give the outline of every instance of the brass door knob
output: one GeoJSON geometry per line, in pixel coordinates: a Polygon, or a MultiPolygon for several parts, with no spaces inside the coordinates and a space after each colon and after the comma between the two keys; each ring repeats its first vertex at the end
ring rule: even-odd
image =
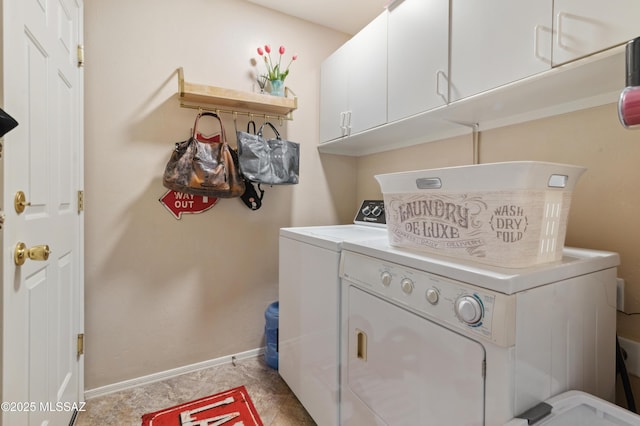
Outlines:
{"type": "Polygon", "coordinates": [[[34,260],[45,261],[49,259],[50,249],[48,245],[37,245],[30,248],[27,248],[26,244],[20,241],[16,246],[14,254],[14,260],[16,265],[20,266],[24,264],[27,258],[34,260]]]}
{"type": "Polygon", "coordinates": [[[23,191],[19,191],[15,194],[14,201],[14,206],[17,213],[19,214],[25,211],[26,207],[31,205],[31,203],[26,201],[26,196],[24,192],[23,191]]]}

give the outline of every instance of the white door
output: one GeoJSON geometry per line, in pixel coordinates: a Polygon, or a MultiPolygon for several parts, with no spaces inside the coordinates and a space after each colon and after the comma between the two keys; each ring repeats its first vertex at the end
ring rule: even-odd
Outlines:
{"type": "Polygon", "coordinates": [[[349,134],[355,134],[386,123],[387,119],[387,25],[388,15],[384,11],[350,40],[350,45],[348,89],[349,115],[348,120],[349,134]]]}
{"type": "Polygon", "coordinates": [[[319,134],[321,143],[358,133],[383,124],[387,123],[387,14],[384,12],[375,19],[331,55],[321,64],[320,79],[320,125],[319,134]]]}
{"type": "Polygon", "coordinates": [[[6,134],[3,141],[2,208],[4,219],[2,234],[2,379],[2,425],[67,425],[83,397],[82,356],[78,355],[77,334],[82,333],[83,271],[83,214],[79,208],[78,193],[83,186],[82,69],[78,67],[78,46],[82,41],[83,0],[2,0],[2,107],[19,122],[18,127],[6,134]],[[14,260],[15,248],[20,241],[29,248],[47,244],[51,249],[47,260],[28,259],[19,267],[14,260]],[[19,191],[24,192],[28,204],[20,214],[14,206],[14,196],[19,191]]]}
{"type": "Polygon", "coordinates": [[[480,344],[357,288],[349,286],[344,299],[346,334],[343,339],[343,354],[341,406],[341,424],[346,426],[377,425],[445,425],[480,426],[484,424],[484,373],[485,351],[480,344]]]}
{"type": "MultiPolygon", "coordinates": [[[[555,66],[626,42],[640,35],[640,29],[638,25],[640,18],[640,3],[636,0],[609,0],[605,2],[577,0],[557,0],[553,1],[554,25],[553,66],[555,66]]],[[[620,73],[624,77],[624,70],[620,73]]]]}
{"type": "Polygon", "coordinates": [[[321,143],[340,138],[347,135],[347,128],[346,115],[348,108],[348,77],[350,46],[349,41],[331,55],[321,64],[320,77],[320,121],[319,134],[321,143]]]}
{"type": "Polygon", "coordinates": [[[451,0],[451,67],[450,72],[451,94],[451,102],[477,94],[547,70],[551,69],[552,21],[552,1],[527,0],[451,0]]]}
{"type": "Polygon", "coordinates": [[[448,102],[449,46],[449,0],[405,0],[389,11],[388,18],[388,121],[391,122],[444,105],[448,102]]]}

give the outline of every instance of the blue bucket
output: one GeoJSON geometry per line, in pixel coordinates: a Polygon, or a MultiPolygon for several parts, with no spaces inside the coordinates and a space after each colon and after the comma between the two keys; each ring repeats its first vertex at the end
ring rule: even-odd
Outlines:
{"type": "Polygon", "coordinates": [[[265,361],[271,368],[278,369],[278,337],[279,315],[279,302],[277,301],[269,305],[265,312],[265,317],[266,321],[265,328],[265,339],[266,343],[265,354],[265,361]]]}

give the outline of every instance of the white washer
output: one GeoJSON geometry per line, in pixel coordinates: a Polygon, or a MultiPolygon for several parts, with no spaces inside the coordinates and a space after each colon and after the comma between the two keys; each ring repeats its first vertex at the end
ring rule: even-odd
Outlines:
{"type": "Polygon", "coordinates": [[[492,268],[444,257],[428,256],[411,251],[391,248],[385,240],[344,242],[341,265],[342,289],[342,320],[341,425],[501,425],[540,402],[569,389],[581,390],[610,401],[615,397],[616,267],[620,261],[616,253],[566,248],[561,262],[520,269],[492,268]]]}
{"type": "Polygon", "coordinates": [[[524,415],[509,422],[504,426],[571,426],[575,425],[584,426],[640,426],[640,416],[618,406],[580,391],[568,391],[549,399],[533,409],[528,415],[524,415]]]}
{"type": "Polygon", "coordinates": [[[284,228],[280,229],[279,251],[279,373],[318,425],[326,426],[335,425],[339,423],[339,341],[340,283],[338,272],[340,255],[344,241],[368,240],[377,238],[387,240],[387,234],[384,225],[383,202],[365,200],[353,224],[348,225],[284,228]]]}

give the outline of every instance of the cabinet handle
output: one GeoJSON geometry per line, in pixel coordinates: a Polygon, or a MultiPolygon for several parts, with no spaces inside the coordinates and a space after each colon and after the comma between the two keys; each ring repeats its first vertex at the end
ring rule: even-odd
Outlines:
{"type": "Polygon", "coordinates": [[[561,36],[562,30],[562,18],[565,14],[565,12],[559,12],[556,17],[557,38],[557,45],[564,48],[565,46],[563,45],[561,36]]]}
{"type": "Polygon", "coordinates": [[[345,122],[346,120],[346,112],[340,112],[340,127],[342,136],[345,136],[346,130],[345,122]]]}
{"type": "Polygon", "coordinates": [[[541,29],[547,29],[547,27],[540,25],[535,25],[534,28],[534,44],[533,42],[534,55],[535,57],[543,62],[547,63],[551,63],[550,59],[549,59],[545,57],[539,53],[539,34],[541,29]]]}
{"type": "Polygon", "coordinates": [[[440,76],[442,76],[447,83],[447,87],[448,89],[448,79],[444,71],[438,70],[436,73],[436,94],[442,98],[444,100],[445,104],[449,104],[448,97],[448,90],[447,90],[447,94],[443,93],[440,89],[440,76]]]}
{"type": "Polygon", "coordinates": [[[563,18],[576,19],[584,19],[577,15],[565,12],[559,12],[556,17],[557,39],[557,45],[565,49],[570,49],[569,45],[564,44],[562,40],[562,35],[563,31],[562,26],[563,18]]]}
{"type": "Polygon", "coordinates": [[[534,52],[534,56],[539,59],[543,59],[542,58],[538,51],[538,39],[539,25],[535,25],[534,28],[534,42],[533,46],[534,52]]]}
{"type": "Polygon", "coordinates": [[[367,337],[366,333],[359,329],[355,329],[356,335],[356,342],[357,346],[356,351],[356,357],[366,362],[367,358],[367,337]]]}
{"type": "Polygon", "coordinates": [[[389,0],[387,3],[387,8],[388,10],[392,10],[405,0],[389,0]]]}
{"type": "Polygon", "coordinates": [[[351,125],[352,111],[347,111],[346,113],[347,117],[346,124],[346,132],[347,136],[350,136],[351,130],[351,125]]]}

